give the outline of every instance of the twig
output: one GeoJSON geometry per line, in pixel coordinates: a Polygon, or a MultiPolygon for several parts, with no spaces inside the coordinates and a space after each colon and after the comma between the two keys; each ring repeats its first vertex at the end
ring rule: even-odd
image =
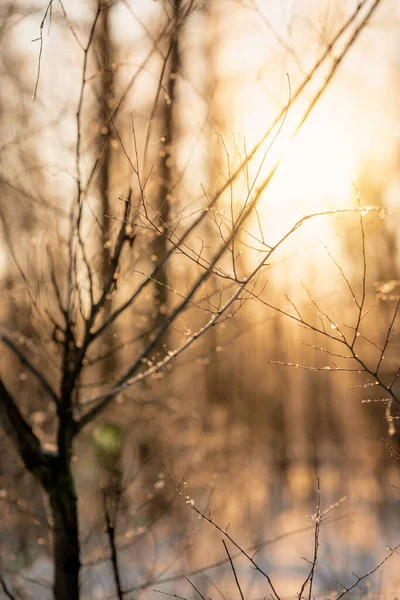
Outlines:
{"type": "Polygon", "coordinates": [[[176,594],[171,593],[156,589],[153,590],[153,591],[167,596],[175,598],[179,600],[187,600],[187,599],[183,597],[176,594]]]}
{"type": "Polygon", "coordinates": [[[356,582],[349,587],[345,587],[343,591],[337,596],[336,600],[340,600],[342,598],[350,592],[357,586],[358,586],[360,582],[366,579],[376,572],[379,568],[383,566],[383,564],[393,556],[393,554],[397,553],[399,548],[400,548],[400,544],[392,549],[388,548],[390,551],[388,555],[379,563],[372,569],[367,573],[362,576],[356,576],[356,582]]]}
{"type": "Polygon", "coordinates": [[[234,565],[225,541],[223,538],[222,542],[224,546],[226,552],[233,572],[236,584],[238,588],[241,599],[242,600],[244,600],[244,596],[238,579],[234,565]]]}
{"type": "Polygon", "coordinates": [[[185,495],[177,488],[164,464],[163,467],[169,480],[177,493],[193,511],[197,513],[199,517],[200,517],[210,524],[227,538],[249,561],[258,572],[265,577],[271,589],[273,596],[276,600],[281,600],[275,588],[269,575],[255,562],[254,558],[247,553],[231,536],[228,532],[213,521],[212,517],[204,514],[195,504],[194,500],[187,495],[185,495]]]}
{"type": "MultiPolygon", "coordinates": [[[[222,315],[229,315],[228,311],[248,287],[249,283],[255,279],[270,258],[290,236],[306,222],[312,219],[324,216],[358,212],[358,209],[344,209],[335,211],[328,211],[307,215],[296,222],[278,242],[263,257],[253,271],[241,284],[237,286],[236,290],[224,304],[212,316],[208,322],[194,333],[181,345],[174,350],[169,351],[165,357],[140,374],[134,374],[142,365],[144,359],[159,342],[160,338],[176,317],[181,314],[184,308],[190,301],[193,295],[209,276],[207,271],[197,280],[184,300],[173,311],[168,317],[165,324],[159,329],[154,338],[145,349],[142,354],[120,379],[110,391],[93,398],[90,402],[96,405],[80,418],[78,426],[79,430],[83,428],[108,406],[119,393],[132,386],[151,377],[163,369],[190,347],[212,327],[217,323],[222,315]]],[[[216,253],[212,261],[213,265],[225,253],[225,245],[221,245],[221,247],[216,253]]],[[[321,333],[319,329],[303,321],[301,323],[312,329],[321,333]]],[[[343,342],[340,338],[326,334],[333,340],[343,342]]],[[[292,315],[287,315],[299,322],[299,318],[292,315]]],[[[276,309],[283,314],[287,314],[284,310],[276,309]]],[[[261,303],[272,306],[260,299],[261,303]]],[[[353,350],[353,357],[356,355],[353,350]]]]}
{"type": "Polygon", "coordinates": [[[189,578],[187,578],[188,583],[189,583],[200,597],[202,600],[206,600],[203,594],[201,594],[201,593],[195,585],[191,582],[189,578]]]}
{"type": "Polygon", "coordinates": [[[36,79],[32,100],[35,100],[37,93],[39,83],[41,67],[41,63],[43,48],[43,30],[46,19],[49,12],[52,6],[53,0],[50,0],[46,8],[45,13],[40,24],[39,34],[39,38],[31,41],[40,41],[40,44],[38,60],[37,74],[36,79]]]}
{"type": "MultiPolygon", "coordinates": [[[[182,573],[156,580],[149,584],[139,585],[124,592],[125,594],[138,592],[149,587],[149,585],[170,583],[180,581],[189,577],[195,576],[200,573],[205,576],[204,572],[213,569],[223,566],[229,563],[229,559],[226,558],[204,566],[188,573],[182,573]]],[[[245,550],[254,557],[261,549],[269,546],[279,541],[289,537],[314,530],[314,525],[308,525],[308,526],[284,533],[271,539],[252,546],[245,550]]],[[[340,521],[350,516],[350,513],[333,519],[328,519],[321,522],[321,526],[327,525],[331,523],[340,521]]],[[[237,551],[231,555],[232,559],[242,556],[242,551],[237,551]]],[[[92,566],[104,560],[110,560],[106,558],[87,565],[92,566]]]]}
{"type": "Polygon", "coordinates": [[[12,594],[5,581],[2,575],[0,573],[0,582],[2,590],[9,600],[16,600],[16,597],[12,594]]]}
{"type": "Polygon", "coordinates": [[[112,521],[110,514],[109,508],[107,502],[106,492],[107,491],[103,490],[103,496],[104,510],[106,525],[106,531],[109,541],[111,552],[111,558],[112,570],[118,599],[123,600],[124,595],[122,588],[117,556],[117,550],[115,540],[115,525],[112,521]]]}
{"type": "Polygon", "coordinates": [[[310,571],[302,585],[301,590],[299,594],[299,600],[302,600],[305,589],[309,584],[309,589],[308,600],[311,600],[313,586],[313,582],[317,563],[319,546],[319,536],[321,521],[321,493],[319,479],[318,477],[317,482],[317,502],[316,513],[310,518],[315,522],[314,537],[314,553],[313,558],[311,563],[311,567],[310,571]]]}

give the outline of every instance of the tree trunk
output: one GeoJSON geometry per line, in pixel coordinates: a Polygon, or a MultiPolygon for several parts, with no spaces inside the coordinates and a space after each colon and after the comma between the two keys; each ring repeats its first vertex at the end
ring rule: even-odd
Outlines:
{"type": "Polygon", "coordinates": [[[67,469],[64,471],[52,474],[51,487],[47,488],[53,520],[53,550],[55,570],[53,591],[55,600],[79,600],[79,584],[80,554],[78,524],[77,501],[72,473],[67,469]]]}
{"type": "MultiPolygon", "coordinates": [[[[162,233],[157,236],[153,243],[153,253],[159,259],[165,256],[169,245],[167,240],[170,234],[168,227],[171,205],[171,192],[174,188],[174,173],[176,166],[176,105],[177,83],[181,68],[181,49],[180,45],[181,27],[181,8],[182,0],[174,0],[170,3],[173,10],[173,26],[170,39],[171,49],[169,63],[169,68],[166,69],[165,96],[162,100],[162,110],[160,116],[161,123],[160,132],[163,145],[158,169],[160,182],[154,207],[158,214],[157,224],[162,233]]],[[[156,311],[153,315],[154,330],[165,325],[168,305],[168,274],[166,264],[157,272],[156,297],[156,311]]],[[[164,337],[163,343],[167,342],[164,337]]],[[[156,348],[156,352],[160,349],[156,348]]]]}
{"type": "MultiPolygon", "coordinates": [[[[55,600],[79,600],[79,572],[80,568],[77,500],[73,476],[70,466],[71,462],[71,433],[73,426],[73,422],[67,410],[59,413],[60,421],[65,426],[63,431],[64,437],[68,440],[67,447],[62,456],[57,453],[43,450],[39,440],[19,409],[14,399],[0,379],[0,421],[6,434],[13,442],[27,470],[34,475],[47,495],[50,505],[53,522],[53,548],[55,571],[53,591],[55,600]]],[[[59,447],[64,450],[65,444],[60,442],[59,447]]]]}

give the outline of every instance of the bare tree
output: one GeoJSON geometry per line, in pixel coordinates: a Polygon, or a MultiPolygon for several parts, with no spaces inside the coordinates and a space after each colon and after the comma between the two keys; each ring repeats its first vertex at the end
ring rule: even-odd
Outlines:
{"type": "MultiPolygon", "coordinates": [[[[167,158],[173,143],[176,75],[180,67],[179,31],[201,5],[176,1],[172,6],[173,15],[168,21],[169,49],[163,61],[168,73],[162,126],[164,130],[161,169],[162,182],[154,199],[149,199],[147,192],[153,166],[146,161],[147,141],[142,150],[135,118],[126,118],[127,135],[123,135],[116,119],[133,83],[130,79],[117,100],[109,102],[112,86],[107,27],[111,3],[99,2],[83,33],[70,21],[65,6],[60,2],[60,15],[80,53],[81,65],[75,123],[73,188],[68,202],[61,194],[63,205],[69,207],[67,224],[58,234],[58,247],[48,253],[45,266],[32,285],[40,281],[40,293],[45,299],[44,310],[31,293],[31,309],[39,312],[43,345],[54,360],[55,368],[39,365],[35,353],[22,348],[15,330],[2,329],[2,343],[24,366],[29,375],[41,388],[38,401],[52,418],[53,445],[50,449],[27,416],[12,377],[4,371],[0,383],[0,419],[26,470],[34,475],[45,495],[50,508],[55,575],[53,596],[58,600],[77,600],[80,595],[79,573],[81,567],[77,493],[73,467],[74,443],[78,436],[125,393],[133,404],[139,384],[158,376],[167,370],[213,328],[234,316],[245,302],[261,295],[263,272],[278,250],[306,221],[325,217],[326,211],[300,218],[276,241],[268,243],[261,234],[254,242],[258,262],[247,272],[240,264],[236,247],[248,238],[247,223],[279,165],[278,160],[262,181],[260,174],[270,147],[279,134],[290,106],[300,98],[310,82],[317,80],[317,86],[294,126],[292,136],[299,131],[334,76],[338,67],[379,4],[379,0],[361,2],[340,28],[322,55],[303,79],[257,144],[248,151],[235,170],[230,170],[225,182],[207,201],[207,206],[194,210],[190,218],[171,218],[168,196],[173,183],[173,173],[167,158]],[[165,273],[179,261],[190,274],[183,286],[172,289],[175,300],[163,317],[146,328],[131,328],[139,332],[134,355],[124,352],[121,370],[92,386],[94,393],[87,393],[83,384],[103,356],[102,345],[116,326],[131,327],[125,316],[140,315],[140,307],[154,283],[166,290],[169,285],[165,273]],[[129,166],[130,181],[123,196],[112,198],[109,182],[110,131],[114,131],[121,155],[129,166]],[[256,164],[256,173],[236,210],[227,218],[220,209],[220,202],[249,164],[256,164]],[[87,150],[91,138],[87,125],[92,105],[88,100],[89,89],[99,94],[104,133],[96,156],[87,150]],[[218,227],[210,258],[203,257],[197,236],[200,226],[209,217],[218,227]],[[211,276],[220,282],[219,297],[211,302],[204,291],[211,276]],[[95,175],[98,179],[97,200],[101,207],[100,223],[91,203],[95,175]],[[97,45],[100,77],[91,77],[90,62],[97,45]],[[166,336],[177,330],[182,335],[174,347],[165,345],[166,336]],[[320,66],[327,67],[322,81],[318,78],[320,66]],[[99,253],[99,239],[108,251],[99,253]]],[[[40,97],[43,33],[44,24],[51,18],[52,0],[46,8],[40,27],[39,65],[34,96],[40,97]]],[[[334,338],[349,350],[357,362],[354,347],[366,299],[353,294],[360,310],[353,340],[334,338]]],[[[114,544],[113,525],[106,511],[110,544],[114,544]]],[[[154,107],[164,81],[164,72],[156,85],[154,107]]],[[[367,370],[373,377],[379,378],[380,360],[376,368],[367,370]]],[[[391,398],[396,399],[391,386],[381,383],[391,398]]],[[[315,328],[296,313],[295,319],[310,328],[315,328]]],[[[118,592],[121,596],[121,585],[114,562],[118,592]]],[[[164,35],[163,30],[154,43],[150,55],[164,35]]],[[[361,212],[359,207],[341,213],[361,212]]],[[[328,331],[319,329],[321,334],[332,337],[328,331]]],[[[382,358],[389,340],[389,336],[382,349],[382,358]]],[[[11,253],[16,244],[10,237],[11,253]]],[[[138,71],[145,70],[145,60],[138,71]]]]}

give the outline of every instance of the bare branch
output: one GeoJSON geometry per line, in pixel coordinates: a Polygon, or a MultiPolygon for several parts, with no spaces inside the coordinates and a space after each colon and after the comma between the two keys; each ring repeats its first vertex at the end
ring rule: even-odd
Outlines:
{"type": "Polygon", "coordinates": [[[299,600],[303,600],[303,594],[308,584],[309,588],[308,600],[311,600],[312,593],[313,587],[313,582],[317,563],[319,546],[319,536],[321,521],[321,492],[320,488],[319,479],[317,479],[317,502],[316,513],[310,519],[315,523],[314,538],[314,553],[313,558],[311,563],[311,567],[310,571],[302,585],[299,595],[299,600]]]}
{"type": "MultiPolygon", "coordinates": [[[[115,522],[112,521],[108,504],[105,490],[103,490],[103,501],[104,511],[106,523],[106,531],[109,541],[111,552],[111,558],[112,570],[118,599],[122,600],[124,596],[122,589],[121,578],[118,564],[116,543],[115,540],[115,522]]],[[[114,519],[115,521],[115,514],[114,519]]]]}
{"type": "Polygon", "coordinates": [[[41,67],[42,54],[43,50],[43,30],[46,19],[49,13],[51,14],[51,9],[53,1],[54,0],[50,0],[46,8],[45,13],[42,20],[40,24],[39,38],[31,41],[39,41],[40,43],[39,53],[38,60],[37,75],[33,94],[32,99],[35,100],[39,83],[41,67]]]}
{"type": "Polygon", "coordinates": [[[345,587],[341,593],[337,596],[336,600],[340,600],[342,598],[358,586],[360,582],[368,578],[381,568],[394,554],[398,554],[398,552],[400,545],[395,546],[397,547],[392,548],[388,547],[389,552],[375,567],[361,577],[356,576],[356,580],[355,583],[348,587],[345,587]]]}
{"type": "Polygon", "coordinates": [[[263,570],[259,566],[252,557],[228,534],[227,529],[224,529],[214,522],[211,516],[208,516],[197,507],[193,499],[192,499],[186,494],[184,495],[173,482],[164,464],[163,466],[168,478],[177,493],[193,511],[197,513],[198,516],[210,524],[227,538],[249,561],[258,572],[265,577],[271,589],[273,596],[276,600],[281,600],[275,588],[269,575],[263,570]]]}
{"type": "Polygon", "coordinates": [[[16,600],[16,596],[13,595],[6,583],[3,576],[0,573],[0,584],[4,594],[10,600],[16,600]]]}
{"type": "MultiPolygon", "coordinates": [[[[332,214],[344,214],[358,212],[358,209],[344,209],[336,211],[316,213],[306,216],[297,221],[279,241],[272,247],[270,251],[265,253],[263,258],[248,277],[244,279],[242,283],[237,286],[236,290],[226,302],[215,312],[207,323],[193,334],[189,336],[185,343],[169,353],[161,360],[142,373],[135,374],[143,362],[143,358],[146,357],[159,340],[170,324],[182,311],[200,285],[204,282],[209,275],[209,271],[205,271],[195,283],[189,293],[168,318],[166,324],[160,329],[141,355],[120,379],[110,392],[95,398],[91,401],[94,405],[79,421],[78,429],[83,428],[105,409],[118,394],[129,387],[156,374],[191,346],[197,339],[201,337],[212,327],[217,323],[221,316],[225,314],[241,296],[243,292],[256,277],[276,250],[300,227],[308,220],[332,214]]],[[[212,260],[214,265],[224,253],[225,245],[223,244],[212,260]]],[[[333,336],[328,336],[337,341],[345,341],[333,336]]],[[[299,321],[298,317],[289,314],[292,319],[299,321]]],[[[312,326],[304,322],[309,327],[315,330],[312,326]]]]}
{"type": "Polygon", "coordinates": [[[13,442],[26,468],[40,479],[41,477],[41,469],[44,464],[44,456],[40,442],[18,408],[13,398],[8,391],[0,378],[0,421],[7,435],[13,442]]]}
{"type": "Polygon", "coordinates": [[[384,358],[384,354],[387,348],[389,343],[392,336],[392,331],[398,312],[400,304],[400,299],[399,299],[396,305],[396,307],[391,321],[388,329],[387,332],[386,338],[383,346],[381,352],[376,368],[375,373],[378,374],[382,361],[384,358]]]}
{"type": "Polygon", "coordinates": [[[191,582],[188,577],[187,580],[188,582],[200,597],[202,600],[206,600],[204,596],[192,582],[191,582]]]}
{"type": "Polygon", "coordinates": [[[225,540],[223,538],[222,542],[224,546],[226,552],[233,572],[236,584],[240,594],[241,600],[244,600],[244,596],[240,585],[232,559],[226,544],[225,540]]]}
{"type": "Polygon", "coordinates": [[[21,362],[35,377],[47,392],[50,396],[54,403],[57,405],[59,400],[57,395],[43,373],[37,369],[20,349],[14,343],[9,337],[3,334],[0,334],[0,340],[4,342],[18,357],[21,362]]]}

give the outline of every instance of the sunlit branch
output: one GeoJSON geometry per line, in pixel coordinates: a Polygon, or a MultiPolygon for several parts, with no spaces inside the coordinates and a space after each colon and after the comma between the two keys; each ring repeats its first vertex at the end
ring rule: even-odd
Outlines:
{"type": "Polygon", "coordinates": [[[58,2],[60,6],[64,16],[65,21],[72,34],[81,50],[85,52],[85,49],[83,45],[79,39],[68,17],[62,0],[58,0],[58,2]]]}
{"type": "MultiPolygon", "coordinates": [[[[355,10],[349,18],[343,25],[328,45],[325,51],[312,68],[286,104],[282,109],[264,135],[248,154],[232,175],[232,180],[235,180],[245,167],[252,159],[277,126],[289,109],[290,104],[294,104],[322,65],[331,54],[333,48],[345,32],[346,32],[356,19],[360,11],[369,1],[365,0],[358,3],[355,10]]],[[[331,80],[340,63],[379,4],[382,0],[375,0],[348,42],[335,60],[327,77],[315,96],[297,127],[293,137],[297,134],[315,105],[331,80]]],[[[232,182],[228,179],[217,192],[216,197],[219,198],[232,182]]],[[[266,179],[257,192],[259,193],[264,190],[270,179],[268,175],[266,179]]]]}
{"type": "Polygon", "coordinates": [[[346,595],[358,586],[360,582],[368,578],[381,568],[394,554],[398,554],[398,550],[400,547],[400,545],[398,545],[393,548],[388,548],[389,552],[383,560],[379,562],[376,566],[367,573],[361,576],[356,576],[355,574],[356,579],[355,583],[348,587],[344,586],[341,582],[336,582],[342,587],[343,591],[337,596],[336,600],[340,600],[346,595]]]}
{"type": "MultiPolygon", "coordinates": [[[[357,340],[357,336],[363,316],[363,312],[366,296],[366,271],[367,267],[366,262],[365,237],[364,225],[362,212],[360,212],[360,228],[361,232],[362,252],[362,287],[361,300],[357,303],[358,309],[358,315],[357,322],[355,327],[353,340],[351,344],[352,349],[354,347],[357,340]]],[[[357,192],[357,199],[359,207],[361,207],[360,198],[359,192],[357,192]]]]}
{"type": "MultiPolygon", "coordinates": [[[[334,214],[353,213],[358,209],[344,209],[335,211],[328,211],[305,216],[294,224],[291,229],[287,232],[263,258],[248,277],[244,279],[233,294],[202,328],[188,337],[187,341],[173,351],[169,351],[164,358],[142,373],[134,375],[143,362],[143,358],[147,356],[171,323],[182,311],[193,295],[208,276],[209,271],[205,271],[195,283],[186,297],[168,318],[168,320],[155,335],[155,339],[147,346],[138,360],[125,373],[111,391],[92,400],[95,406],[80,418],[78,429],[82,428],[97,416],[119,393],[127,388],[156,374],[191,346],[199,338],[218,322],[221,316],[226,314],[233,305],[241,296],[243,292],[263,268],[273,253],[301,226],[310,219],[334,214]]],[[[226,248],[223,244],[212,262],[219,260],[226,248]]]]}
{"type": "Polygon", "coordinates": [[[307,587],[307,584],[309,587],[308,600],[311,600],[313,588],[313,584],[315,572],[317,564],[318,555],[319,547],[319,540],[320,528],[322,520],[321,509],[321,496],[320,483],[318,478],[317,480],[317,501],[316,512],[310,519],[314,522],[315,526],[314,531],[314,552],[310,570],[307,576],[302,585],[300,592],[298,596],[299,600],[303,600],[303,594],[307,587]]]}
{"type": "Polygon", "coordinates": [[[40,43],[37,72],[36,80],[33,94],[32,99],[35,100],[39,83],[41,67],[42,54],[43,50],[43,30],[45,22],[49,13],[51,17],[51,11],[53,0],[50,0],[47,5],[44,15],[40,24],[39,31],[39,38],[31,41],[39,41],[40,43]]]}
{"type": "MultiPolygon", "coordinates": [[[[123,594],[131,594],[148,588],[154,585],[159,585],[176,582],[199,574],[200,573],[204,575],[205,571],[213,570],[228,564],[228,559],[226,558],[200,567],[191,571],[165,577],[157,577],[151,581],[125,590],[123,594]]],[[[256,544],[246,548],[246,552],[254,557],[261,549],[268,547],[282,540],[315,530],[315,525],[311,524],[279,535],[275,537],[256,544]]],[[[322,526],[338,522],[349,517],[351,514],[346,514],[339,517],[326,519],[320,524],[322,526]]],[[[243,555],[239,550],[231,554],[231,558],[235,559],[243,555]]],[[[94,564],[98,564],[104,560],[110,560],[110,557],[95,562],[94,564]]],[[[126,546],[123,546],[119,549],[123,550],[126,546]]]]}
{"type": "Polygon", "coordinates": [[[384,342],[378,362],[376,367],[375,374],[378,374],[382,361],[384,358],[384,354],[387,348],[390,341],[394,334],[392,334],[393,327],[397,316],[400,304],[400,299],[399,299],[396,305],[396,307],[391,321],[389,326],[387,330],[387,334],[384,342]]]}
{"type": "MultiPolygon", "coordinates": [[[[333,342],[338,343],[345,347],[350,352],[350,356],[332,352],[326,349],[313,346],[312,347],[333,356],[348,360],[353,360],[359,367],[355,368],[340,367],[332,361],[333,367],[328,366],[320,367],[309,366],[281,361],[269,361],[270,364],[277,364],[293,368],[298,368],[313,371],[342,372],[347,372],[364,373],[370,375],[373,379],[373,383],[377,385],[386,392],[390,397],[384,400],[388,402],[386,415],[388,422],[391,424],[393,419],[390,413],[391,402],[393,402],[400,406],[400,399],[393,389],[394,382],[396,381],[400,369],[398,369],[394,378],[388,386],[379,373],[379,371],[385,352],[392,336],[392,331],[398,312],[400,300],[398,302],[389,326],[383,348],[381,348],[374,343],[373,345],[379,350],[380,354],[375,368],[370,367],[366,364],[365,360],[356,353],[354,340],[363,337],[359,331],[361,322],[360,315],[363,309],[364,302],[363,298],[357,305],[358,310],[356,326],[351,328],[355,331],[351,342],[340,331],[337,324],[323,311],[309,293],[309,298],[311,302],[317,309],[339,333],[340,337],[336,337],[327,331],[322,323],[320,328],[314,325],[301,316],[299,311],[295,309],[296,314],[294,315],[287,311],[271,304],[260,298],[257,300],[264,305],[296,322],[309,330],[319,334],[333,342]]],[[[363,268],[364,283],[366,279],[366,272],[363,268]]],[[[343,279],[346,281],[345,273],[342,273],[343,279]]],[[[363,263],[365,260],[365,254],[363,251],[363,263]]],[[[364,338],[371,343],[373,342],[367,338],[364,338]]],[[[395,433],[391,427],[391,433],[395,433]]],[[[361,211],[366,210],[361,208],[361,211]]]]}
{"type": "MultiPolygon", "coordinates": [[[[369,11],[357,28],[343,50],[337,58],[324,82],[314,97],[292,135],[292,138],[296,136],[307,119],[312,109],[318,101],[328,85],[342,60],[379,4],[381,0],[375,0],[369,11]]],[[[289,104],[288,102],[261,140],[256,144],[238,168],[218,191],[211,201],[208,210],[214,205],[223,193],[249,163],[258,150],[288,110],[289,104]]],[[[341,36],[353,22],[365,2],[358,4],[357,9],[337,34],[327,49],[303,82],[292,96],[291,101],[294,102],[312,78],[315,73],[329,55],[332,48],[341,36]]],[[[96,333],[96,337],[102,333],[105,329],[127,309],[147,286],[150,280],[145,280],[139,287],[122,305],[111,314],[106,323],[101,326],[96,333]]],[[[242,215],[240,226],[244,221],[243,216],[249,215],[263,192],[271,180],[279,165],[279,160],[255,192],[255,196],[247,207],[246,215],[242,215]]],[[[204,211],[194,221],[183,233],[178,242],[180,247],[192,232],[203,220],[208,213],[204,211]]],[[[156,264],[151,274],[155,278],[176,249],[171,248],[156,264]]],[[[252,195],[250,190],[248,196],[252,195]]]]}
{"type": "MultiPolygon", "coordinates": [[[[290,139],[293,140],[297,135],[317,103],[330,84],[338,68],[358,37],[360,33],[364,28],[377,8],[381,1],[382,0],[375,0],[365,16],[363,18],[361,22],[356,28],[352,35],[339,54],[334,60],[332,65],[323,83],[318,90],[309,103],[301,119],[297,125],[294,131],[291,135],[290,139]]],[[[266,188],[270,181],[271,177],[269,174],[256,191],[257,195],[260,195],[266,188]]],[[[294,102],[297,96],[298,91],[293,95],[292,102],[294,102]]],[[[357,14],[359,9],[365,2],[359,4],[356,10],[357,14]]],[[[329,52],[332,47],[332,44],[328,46],[329,52]]]]}
{"type": "Polygon", "coordinates": [[[208,516],[196,506],[194,499],[192,499],[187,494],[183,494],[172,480],[170,475],[164,464],[163,466],[169,480],[176,492],[187,505],[191,509],[201,518],[210,524],[232,543],[239,552],[251,563],[255,570],[261,574],[267,581],[272,593],[271,595],[277,600],[281,600],[273,584],[270,576],[255,562],[254,557],[248,554],[234,539],[228,532],[227,529],[224,529],[215,522],[209,511],[209,516],[208,516]]]}
{"type": "Polygon", "coordinates": [[[338,270],[341,276],[345,282],[350,292],[352,299],[358,308],[360,308],[360,305],[352,286],[347,276],[346,276],[342,267],[336,260],[331,253],[329,249],[325,243],[318,238],[319,243],[323,246],[332,262],[338,270]]]}

